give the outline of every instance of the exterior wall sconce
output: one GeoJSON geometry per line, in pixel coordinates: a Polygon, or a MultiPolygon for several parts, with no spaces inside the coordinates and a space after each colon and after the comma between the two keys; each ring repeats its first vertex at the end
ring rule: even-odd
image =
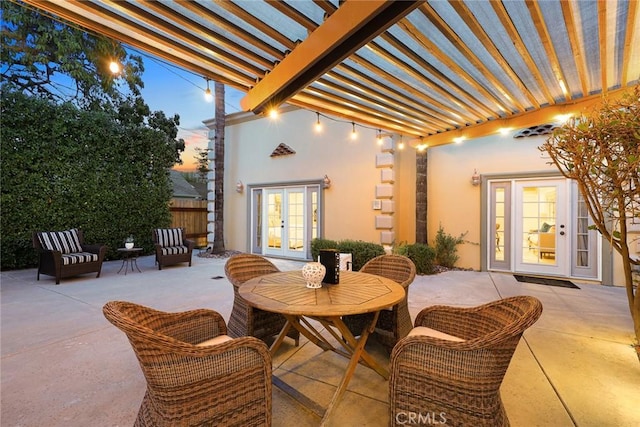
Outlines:
{"type": "Polygon", "coordinates": [[[323,188],[327,189],[331,187],[331,181],[330,179],[326,174],[323,179],[323,188]]]}
{"type": "Polygon", "coordinates": [[[473,186],[478,186],[481,182],[481,178],[477,171],[477,169],[474,169],[474,172],[471,178],[471,182],[473,186]]]}
{"type": "Polygon", "coordinates": [[[239,180],[236,184],[236,192],[242,194],[244,190],[244,186],[242,182],[242,181],[239,180]]]}

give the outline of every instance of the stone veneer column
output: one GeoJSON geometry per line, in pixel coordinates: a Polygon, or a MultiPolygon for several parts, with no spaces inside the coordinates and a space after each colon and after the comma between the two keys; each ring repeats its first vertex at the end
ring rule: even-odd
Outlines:
{"type": "Polygon", "coordinates": [[[395,241],[395,219],[393,215],[395,211],[394,192],[394,143],[392,137],[385,137],[381,146],[381,153],[376,154],[376,166],[380,171],[380,183],[375,186],[375,194],[376,200],[374,209],[379,209],[379,213],[375,218],[375,223],[376,229],[380,230],[380,242],[389,254],[395,241]]]}
{"type": "Polygon", "coordinates": [[[214,205],[215,195],[215,166],[214,162],[215,158],[215,129],[210,129],[207,134],[208,140],[208,150],[209,170],[207,174],[207,247],[212,248],[214,243],[215,219],[215,209],[214,205]]]}

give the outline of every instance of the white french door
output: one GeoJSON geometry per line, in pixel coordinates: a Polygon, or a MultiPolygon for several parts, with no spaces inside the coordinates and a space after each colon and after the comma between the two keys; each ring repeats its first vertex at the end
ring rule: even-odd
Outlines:
{"type": "Polygon", "coordinates": [[[318,219],[319,185],[304,185],[302,186],[263,188],[253,189],[252,206],[252,252],[261,254],[291,258],[307,259],[310,251],[310,242],[313,238],[318,236],[318,219]]]}
{"type": "Polygon", "coordinates": [[[569,225],[567,215],[568,202],[567,193],[567,180],[518,181],[515,184],[515,214],[514,229],[515,245],[514,249],[515,257],[515,270],[519,272],[534,273],[549,275],[566,276],[568,272],[567,242],[569,225]]]}
{"type": "Polygon", "coordinates": [[[601,273],[599,252],[600,246],[600,235],[589,227],[592,223],[583,200],[574,182],[561,178],[539,179],[502,179],[489,182],[487,195],[488,213],[487,229],[488,269],[534,274],[599,279],[601,273]]]}

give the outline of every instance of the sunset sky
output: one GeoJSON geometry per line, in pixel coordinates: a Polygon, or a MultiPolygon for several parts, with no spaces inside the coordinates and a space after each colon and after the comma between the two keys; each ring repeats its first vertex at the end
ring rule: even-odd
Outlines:
{"type": "MultiPolygon", "coordinates": [[[[174,169],[184,171],[192,171],[196,169],[195,148],[207,148],[207,129],[202,122],[214,117],[214,103],[205,101],[204,92],[207,86],[204,78],[147,56],[143,56],[145,71],[143,75],[144,88],[142,90],[142,96],[153,112],[161,109],[167,116],[180,115],[180,122],[178,138],[185,139],[186,148],[181,157],[184,165],[176,165],[174,169]]],[[[244,93],[226,86],[225,91],[226,114],[241,111],[239,103],[244,93]]],[[[210,90],[214,91],[214,83],[210,81],[210,90]]]]}

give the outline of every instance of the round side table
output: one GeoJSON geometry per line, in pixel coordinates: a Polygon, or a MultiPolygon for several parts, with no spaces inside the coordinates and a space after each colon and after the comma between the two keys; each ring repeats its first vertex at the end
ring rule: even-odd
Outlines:
{"type": "Polygon", "coordinates": [[[135,247],[130,249],[126,248],[118,248],[117,251],[123,253],[123,262],[121,267],[117,273],[120,274],[124,267],[124,274],[126,275],[129,270],[133,271],[134,267],[139,272],[141,272],[137,264],[137,258],[139,254],[144,249],[135,247]]]}

